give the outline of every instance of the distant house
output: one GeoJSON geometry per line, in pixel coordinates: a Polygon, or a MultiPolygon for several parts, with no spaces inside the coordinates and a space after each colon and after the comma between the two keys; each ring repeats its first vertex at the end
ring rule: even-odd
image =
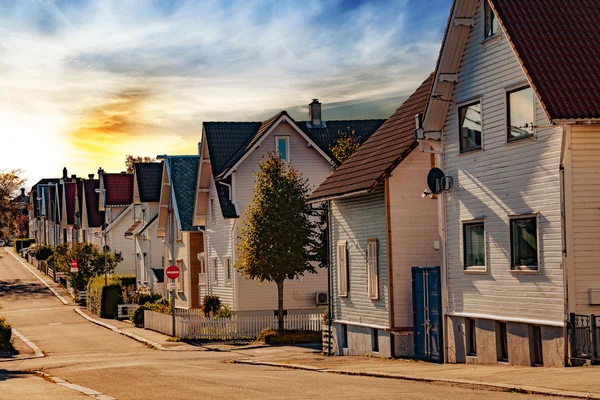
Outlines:
{"type": "Polygon", "coordinates": [[[61,191],[60,190],[61,198],[60,203],[61,207],[60,218],[60,231],[61,243],[66,243],[70,244],[77,243],[79,239],[79,216],[77,213],[78,203],[79,205],[82,192],[82,184],[81,179],[76,177],[76,175],[68,176],[66,167],[63,170],[63,177],[60,181],[61,191]]]}
{"type": "Polygon", "coordinates": [[[89,175],[87,179],[83,180],[83,190],[84,194],[82,198],[81,209],[79,210],[81,214],[81,230],[80,241],[93,244],[101,248],[103,244],[102,241],[102,229],[105,219],[104,212],[100,211],[99,198],[100,194],[96,191],[100,188],[100,183],[99,179],[94,179],[94,175],[89,175]]]}
{"type": "Polygon", "coordinates": [[[120,275],[134,275],[136,270],[136,253],[134,241],[130,238],[126,238],[125,234],[135,219],[133,201],[133,174],[121,173],[105,173],[102,169],[99,172],[99,187],[100,193],[98,206],[98,210],[105,213],[106,223],[105,231],[106,237],[106,244],[111,251],[117,251],[121,253],[123,260],[115,269],[115,274],[120,275]]]}
{"type": "MultiPolygon", "coordinates": [[[[193,217],[193,211],[199,162],[199,155],[191,156],[166,156],[160,157],[164,162],[161,183],[160,204],[158,218],[157,236],[164,240],[163,259],[163,271],[170,265],[176,265],[180,271],[179,278],[174,282],[170,282],[164,277],[163,293],[170,297],[172,285],[176,288],[175,307],[180,308],[196,308],[200,306],[202,293],[200,289],[205,278],[204,253],[204,240],[202,227],[194,224],[193,217]]],[[[162,278],[158,270],[155,274],[157,279],[162,278]]]]}
{"type": "Polygon", "coordinates": [[[437,228],[437,204],[435,200],[422,198],[425,178],[431,167],[431,155],[419,152],[414,136],[415,114],[424,113],[432,82],[431,75],[364,144],[311,194],[310,201],[314,203],[328,202],[329,214],[331,267],[333,332],[335,339],[335,353],[340,355],[413,356],[413,334],[412,267],[419,266],[439,265],[439,252],[433,245],[439,239],[437,228]]]}
{"type": "MultiPolygon", "coordinates": [[[[295,165],[312,186],[316,187],[330,175],[334,161],[330,148],[338,137],[339,131],[354,130],[360,141],[364,141],[382,124],[384,120],[363,120],[325,121],[321,119],[321,103],[315,100],[309,105],[310,121],[295,121],[284,110],[263,122],[204,122],[200,150],[201,157],[194,215],[194,225],[206,227],[204,261],[206,265],[206,282],[204,290],[210,294],[216,295],[237,314],[273,315],[277,307],[277,289],[275,284],[245,279],[234,267],[236,260],[236,246],[240,229],[243,225],[245,212],[252,199],[256,172],[263,157],[269,151],[277,151],[285,162],[295,165]]],[[[327,291],[327,273],[320,270],[318,274],[308,274],[285,283],[284,296],[284,307],[288,313],[309,313],[326,310],[322,297],[327,291]],[[317,294],[321,294],[321,300],[317,299],[317,294]]]]}
{"type": "Polygon", "coordinates": [[[449,362],[484,363],[506,362],[518,365],[560,366],[569,357],[577,357],[577,341],[583,339],[591,343],[590,314],[600,312],[600,270],[596,267],[600,252],[600,212],[595,195],[600,181],[595,170],[600,164],[599,129],[600,113],[600,70],[596,59],[600,41],[595,27],[600,23],[600,10],[590,3],[569,6],[560,1],[526,2],[503,0],[454,0],[438,63],[434,84],[424,123],[425,140],[441,151],[437,164],[455,183],[440,198],[440,216],[446,286],[447,290],[443,299],[447,331],[446,358],[449,362]],[[587,322],[578,327],[578,337],[568,337],[569,312],[580,314],[587,322]]]}
{"type": "Polygon", "coordinates": [[[164,165],[160,163],[135,163],[134,168],[134,192],[133,199],[135,220],[131,226],[124,235],[134,240],[136,256],[136,273],[138,286],[146,286],[158,292],[163,292],[164,275],[162,262],[163,258],[164,244],[158,237],[158,217],[164,165]]]}
{"type": "Polygon", "coordinates": [[[29,212],[29,237],[36,240],[37,243],[57,245],[60,241],[60,202],[62,195],[59,191],[62,187],[58,184],[61,179],[43,179],[33,185],[29,195],[32,206],[29,212]]]}

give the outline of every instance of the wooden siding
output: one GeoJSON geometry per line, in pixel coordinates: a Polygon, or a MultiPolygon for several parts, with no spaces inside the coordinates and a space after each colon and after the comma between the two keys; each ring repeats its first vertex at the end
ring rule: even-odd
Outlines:
{"type": "Polygon", "coordinates": [[[133,223],[133,212],[126,208],[117,208],[112,210],[112,217],[111,221],[115,221],[122,213],[126,212],[127,214],[123,215],[121,219],[115,223],[110,231],[108,231],[106,239],[111,251],[117,251],[122,253],[123,261],[115,268],[114,275],[135,275],[136,268],[135,247],[134,241],[130,238],[125,238],[124,234],[133,223]]]}
{"type": "MultiPolygon", "coordinates": [[[[454,187],[446,194],[448,301],[448,311],[490,315],[497,318],[508,317],[532,318],[563,322],[564,314],[559,168],[561,145],[561,128],[537,129],[535,139],[507,144],[506,90],[520,84],[526,84],[526,77],[504,35],[483,43],[483,19],[480,2],[475,18],[475,22],[464,52],[443,133],[444,159],[443,168],[446,174],[454,178],[454,187]],[[509,214],[539,213],[540,274],[528,274],[510,271],[509,214]],[[487,265],[488,272],[484,274],[468,274],[463,271],[461,219],[486,218],[487,265]],[[483,121],[483,151],[459,155],[457,104],[477,98],[481,98],[483,121]]],[[[550,124],[537,100],[535,104],[536,126],[546,126],[550,124]]]]}
{"type": "Polygon", "coordinates": [[[333,245],[331,255],[334,317],[337,320],[341,320],[387,327],[389,326],[389,310],[388,306],[389,290],[387,255],[388,251],[387,240],[387,221],[383,184],[374,193],[331,201],[331,232],[333,245]],[[367,285],[366,248],[368,239],[378,239],[379,245],[379,299],[373,300],[368,298],[367,285]],[[349,289],[347,297],[340,297],[337,292],[337,259],[336,244],[341,240],[345,240],[347,244],[349,277],[349,289]]]}
{"type": "Polygon", "coordinates": [[[569,308],[571,312],[600,314],[600,305],[589,305],[589,289],[595,289],[600,290],[600,148],[600,125],[577,125],[569,127],[569,134],[567,139],[565,163],[565,187],[567,204],[567,264],[570,269],[569,292],[569,308]]]}
{"type": "Polygon", "coordinates": [[[425,153],[416,148],[393,172],[392,176],[388,178],[390,205],[391,238],[393,278],[393,294],[394,326],[402,328],[412,327],[413,321],[412,298],[412,266],[431,266],[440,265],[440,251],[434,249],[434,241],[439,241],[437,212],[438,200],[427,198],[422,198],[422,194],[426,187],[426,178],[431,166],[431,154],[425,153]]]}

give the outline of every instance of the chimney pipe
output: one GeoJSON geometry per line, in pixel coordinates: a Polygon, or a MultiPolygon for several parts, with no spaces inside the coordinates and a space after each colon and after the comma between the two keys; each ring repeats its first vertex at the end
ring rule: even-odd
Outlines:
{"type": "Polygon", "coordinates": [[[68,177],[68,174],[67,169],[65,166],[63,169],[63,178],[65,181],[68,177]]]}
{"type": "Polygon", "coordinates": [[[76,174],[72,174],[71,177],[71,182],[76,182],[77,177],[76,174]]]}
{"type": "Polygon", "coordinates": [[[88,178],[89,180],[93,180],[95,176],[94,174],[88,174],[88,178]]]}
{"type": "Polygon", "coordinates": [[[24,196],[25,194],[25,188],[21,188],[20,190],[21,192],[21,196],[24,196]]]}
{"type": "Polygon", "coordinates": [[[313,126],[321,126],[322,124],[321,111],[321,103],[317,100],[319,99],[313,99],[312,103],[309,104],[309,117],[310,121],[313,126]]]}

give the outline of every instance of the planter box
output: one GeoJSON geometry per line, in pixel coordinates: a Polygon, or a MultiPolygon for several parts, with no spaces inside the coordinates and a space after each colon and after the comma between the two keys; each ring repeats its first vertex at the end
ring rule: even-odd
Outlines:
{"type": "Polygon", "coordinates": [[[118,305],[117,306],[117,319],[128,319],[133,311],[139,306],[136,304],[120,304],[118,305]]]}

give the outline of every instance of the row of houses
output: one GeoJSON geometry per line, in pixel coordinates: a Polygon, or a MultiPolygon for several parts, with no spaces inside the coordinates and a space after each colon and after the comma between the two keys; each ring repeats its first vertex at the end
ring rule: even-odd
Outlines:
{"type": "Polygon", "coordinates": [[[315,100],[309,106],[309,120],[296,122],[284,110],[263,122],[204,122],[197,156],[163,156],[160,164],[136,164],[134,175],[100,173],[98,179],[67,178],[40,181],[34,189],[37,214],[31,231],[55,241],[100,240],[106,233],[108,246],[130,246],[122,269],[137,273],[138,283],[165,292],[163,269],[176,263],[183,272],[177,283],[177,307],[196,308],[204,294],[216,294],[238,314],[272,314],[276,308],[276,286],[244,279],[235,268],[235,245],[254,186],[254,173],[266,151],[277,150],[284,161],[295,164],[314,188],[309,201],[328,210],[329,278],[326,271],[286,282],[285,308],[287,313],[303,313],[328,308],[335,354],[412,357],[441,362],[559,366],[577,355],[576,340],[570,335],[575,318],[591,318],[600,311],[600,209],[596,195],[600,162],[600,73],[598,63],[600,13],[592,3],[577,1],[528,2],[509,0],[454,0],[435,69],[388,120],[325,121],[321,117],[321,104],[315,100]],[[363,145],[340,167],[330,149],[340,130],[354,129],[363,145]],[[330,293],[328,305],[318,301],[323,293],[330,293]]]}

